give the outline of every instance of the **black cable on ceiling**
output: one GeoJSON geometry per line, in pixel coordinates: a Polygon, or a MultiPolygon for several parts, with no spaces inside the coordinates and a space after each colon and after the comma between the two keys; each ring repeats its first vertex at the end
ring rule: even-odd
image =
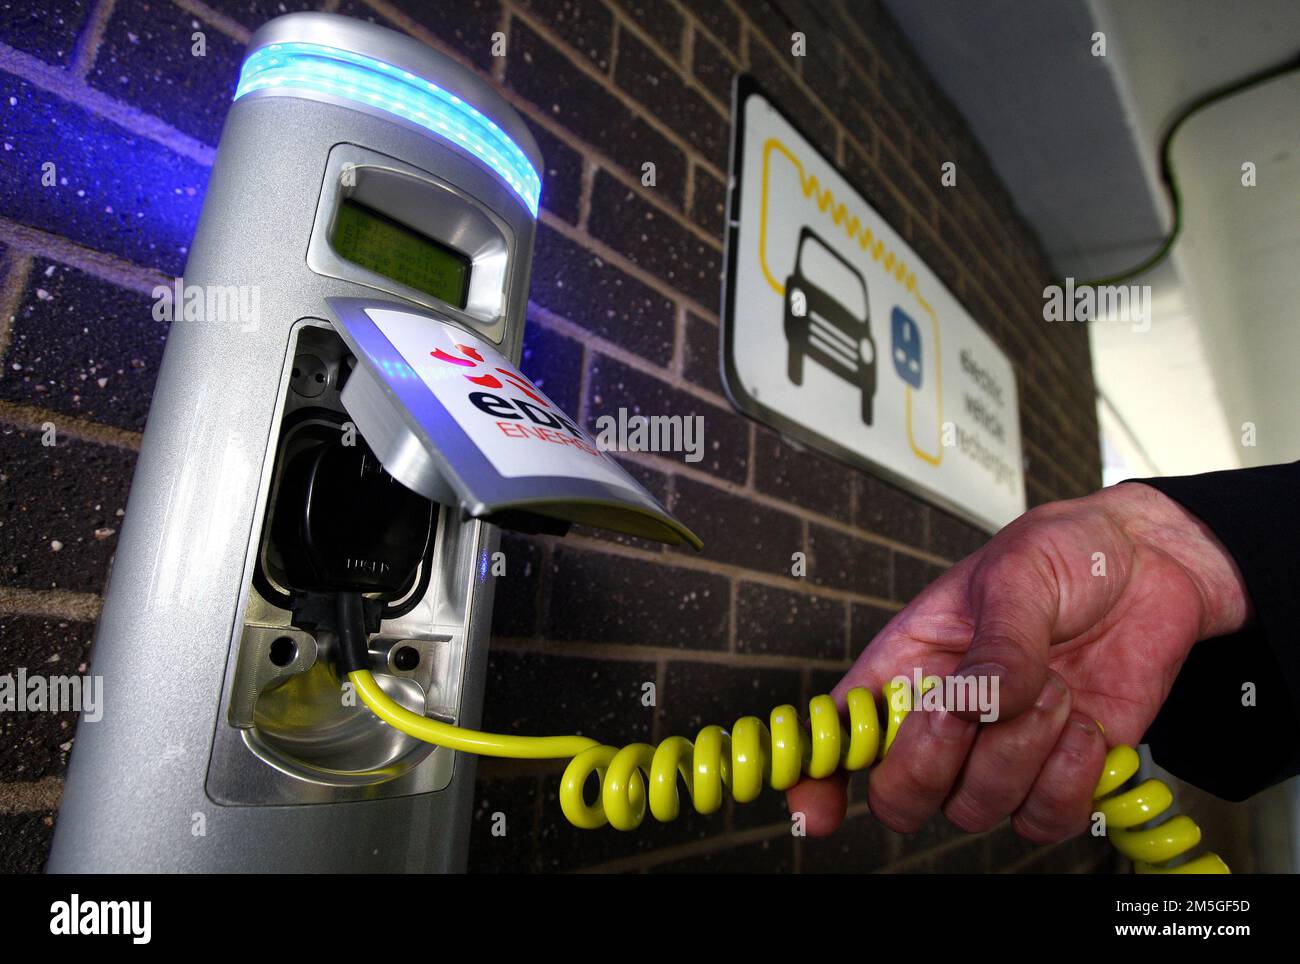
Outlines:
{"type": "Polygon", "coordinates": [[[1179,111],[1161,139],[1160,150],[1161,178],[1173,209],[1173,222],[1170,232],[1151,255],[1135,266],[1101,278],[1076,283],[1076,287],[1109,285],[1119,283],[1146,272],[1166,258],[1180,235],[1183,223],[1182,200],[1172,160],[1172,144],[1175,136],[1184,123],[1195,115],[1214,104],[1289,73],[1300,70],[1300,53],[1284,62],[1257,72],[1215,89],[1193,100],[1179,111]]]}

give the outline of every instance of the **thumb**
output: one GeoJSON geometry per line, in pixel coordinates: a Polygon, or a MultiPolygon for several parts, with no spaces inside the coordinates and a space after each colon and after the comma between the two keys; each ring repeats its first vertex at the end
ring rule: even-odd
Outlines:
{"type": "Polygon", "coordinates": [[[804,828],[807,835],[815,838],[828,836],[842,824],[847,810],[847,779],[841,771],[823,779],[813,779],[805,777],[787,791],[787,804],[792,815],[803,814],[806,822],[804,828]]]}
{"type": "MultiPolygon", "coordinates": [[[[972,575],[970,587],[974,627],[971,644],[953,675],[988,679],[989,692],[996,694],[995,711],[1000,719],[1011,719],[1033,706],[1047,679],[1047,657],[1058,608],[1059,591],[1050,562],[1036,552],[1018,552],[988,559],[972,575]]],[[[959,717],[972,721],[981,718],[978,708],[967,708],[956,712],[959,717]]]]}

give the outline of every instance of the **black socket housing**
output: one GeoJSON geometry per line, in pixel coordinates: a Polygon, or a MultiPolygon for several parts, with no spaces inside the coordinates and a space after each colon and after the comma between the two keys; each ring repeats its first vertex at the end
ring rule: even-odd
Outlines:
{"type": "Polygon", "coordinates": [[[435,532],[436,504],[394,480],[360,437],[341,432],[295,451],[282,466],[271,532],[279,553],[280,578],[295,595],[348,592],[367,594],[372,600],[392,601],[410,592],[435,532]]]}

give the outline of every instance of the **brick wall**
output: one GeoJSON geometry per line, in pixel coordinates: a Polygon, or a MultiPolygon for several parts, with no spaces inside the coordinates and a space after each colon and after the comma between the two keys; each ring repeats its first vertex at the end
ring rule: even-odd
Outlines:
{"type": "MultiPolygon", "coordinates": [[[[343,0],[324,7],[398,27],[496,80],[533,129],[547,159],[523,368],[586,423],[616,407],[705,417],[706,458],[693,466],[668,456],[629,455],[626,466],[705,537],[703,555],[583,530],[564,539],[505,537],[508,575],[499,583],[485,726],[518,733],[583,731],[610,741],[653,740],[827,690],[886,619],[948,565],[981,544],[981,533],[866,474],[795,447],[730,410],[718,380],[718,321],[731,76],[754,72],[933,268],[1016,364],[1030,502],[1087,493],[1101,480],[1086,331],[1041,323],[1041,291],[1049,273],[1041,251],[959,116],[928,80],[891,20],[869,0],[456,0],[343,0]],[[940,164],[958,163],[958,187],[939,188],[940,164]],[[808,553],[808,578],[789,576],[793,551],[808,553]],[[808,57],[790,57],[791,31],[807,35],[808,57]],[[657,164],[657,187],[640,186],[643,162],[657,164]],[[508,35],[507,56],[491,56],[493,32],[508,35]],[[656,683],[656,706],[642,706],[643,683],[656,683]]],[[[275,13],[307,6],[287,0],[52,0],[31,6],[0,0],[0,674],[21,666],[84,665],[166,330],[151,320],[149,289],[181,271],[239,60],[250,31],[275,13]],[[57,185],[39,186],[45,162],[57,164],[57,185]],[[193,31],[206,34],[206,57],[191,56],[193,31]],[[59,445],[40,445],[45,424],[57,426],[59,445]]],[[[1108,866],[1109,850],[1090,840],[1033,850],[1005,830],[965,837],[939,820],[914,837],[891,834],[870,820],[859,780],[845,832],[829,842],[793,838],[780,796],[630,835],[569,829],[555,801],[558,766],[485,761],[480,770],[471,870],[873,870],[1095,869],[1108,866]],[[492,835],[493,814],[506,815],[506,836],[492,835]]],[[[0,718],[0,869],[39,868],[48,843],[74,721],[0,718]]]]}

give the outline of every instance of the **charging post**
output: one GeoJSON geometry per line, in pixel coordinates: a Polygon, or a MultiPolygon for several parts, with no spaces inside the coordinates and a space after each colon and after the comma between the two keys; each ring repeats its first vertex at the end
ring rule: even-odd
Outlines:
{"type": "Polygon", "coordinates": [[[187,290],[257,289],[257,316],[175,321],[170,333],[92,655],[93,671],[106,681],[103,719],[79,726],[49,866],[53,871],[448,871],[465,864],[475,758],[423,742],[383,723],[350,692],[346,672],[368,668],[386,695],[418,715],[473,728],[481,712],[499,526],[556,534],[579,522],[672,542],[699,543],[515,367],[521,348],[543,161],[520,116],[485,81],[408,36],[330,14],[304,13],[272,20],[251,39],[183,279],[187,290]]]}

